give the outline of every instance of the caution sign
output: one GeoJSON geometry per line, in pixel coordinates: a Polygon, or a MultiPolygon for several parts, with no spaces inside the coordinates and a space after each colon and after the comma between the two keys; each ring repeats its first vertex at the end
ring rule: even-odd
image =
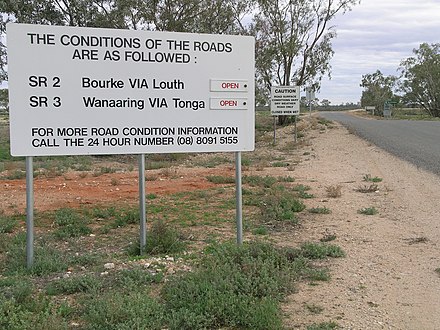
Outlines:
{"type": "Polygon", "coordinates": [[[243,151],[254,150],[254,37],[215,35],[51,26],[20,24],[7,24],[11,154],[15,156],[152,153],[243,151]]]}
{"type": "Polygon", "coordinates": [[[271,86],[271,113],[273,116],[282,115],[299,115],[300,109],[300,86],[271,86]]]}

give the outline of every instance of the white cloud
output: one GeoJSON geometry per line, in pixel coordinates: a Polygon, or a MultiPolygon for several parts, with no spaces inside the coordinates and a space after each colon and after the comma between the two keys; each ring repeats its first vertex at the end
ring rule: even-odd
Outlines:
{"type": "Polygon", "coordinates": [[[317,96],[321,99],[328,99],[334,104],[349,102],[359,102],[362,91],[360,84],[362,75],[380,70],[387,75],[397,75],[397,70],[401,61],[412,55],[412,50],[424,42],[433,43],[440,43],[440,22],[439,18],[440,8],[440,0],[420,0],[416,1],[400,0],[362,0],[360,5],[355,6],[352,11],[338,17],[334,23],[338,35],[333,44],[335,54],[331,62],[332,68],[332,80],[324,80],[320,92],[317,96]]]}

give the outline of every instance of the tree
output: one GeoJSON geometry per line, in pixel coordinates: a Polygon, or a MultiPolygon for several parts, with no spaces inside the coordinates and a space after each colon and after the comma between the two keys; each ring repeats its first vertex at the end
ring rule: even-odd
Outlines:
{"type": "MultiPolygon", "coordinates": [[[[256,37],[256,59],[257,91],[267,94],[272,84],[281,85],[289,85],[294,84],[300,86],[310,85],[314,91],[319,90],[320,82],[323,76],[330,73],[330,60],[333,54],[331,40],[337,36],[334,27],[329,25],[332,19],[339,13],[343,13],[352,8],[359,1],[353,0],[257,0],[258,12],[254,18],[251,31],[256,37]]],[[[264,100],[264,97],[257,97],[257,101],[264,100]]]]}
{"type": "Polygon", "coordinates": [[[246,14],[250,13],[252,1],[248,0],[204,0],[200,1],[196,0],[164,0],[160,1],[156,1],[154,6],[149,6],[145,8],[145,16],[146,20],[150,20],[153,29],[163,31],[190,32],[225,34],[235,34],[244,32],[243,19],[246,14]]]}
{"type": "Polygon", "coordinates": [[[429,113],[432,117],[440,117],[440,43],[432,44],[422,43],[419,48],[413,50],[414,56],[402,61],[400,68],[402,75],[402,81],[399,89],[405,93],[404,99],[408,102],[413,102],[418,104],[429,113]]]}
{"type": "Polygon", "coordinates": [[[6,45],[3,43],[6,23],[12,21],[24,23],[95,27],[126,29],[137,29],[184,32],[217,33],[226,33],[233,34],[246,32],[242,22],[244,16],[250,12],[252,0],[204,0],[200,1],[192,0],[1,0],[0,5],[0,11],[3,15],[3,19],[0,24],[0,82],[6,79],[6,45]]]}
{"type": "Polygon", "coordinates": [[[8,90],[6,89],[0,89],[0,111],[5,110],[6,110],[7,113],[9,110],[8,94],[8,90]]]}
{"type": "Polygon", "coordinates": [[[384,76],[380,70],[378,70],[371,74],[367,74],[362,76],[362,81],[360,86],[364,88],[361,99],[361,107],[370,106],[375,106],[375,113],[382,115],[385,101],[392,99],[394,96],[393,89],[396,87],[397,77],[393,76],[384,76]]]}
{"type": "Polygon", "coordinates": [[[330,103],[331,103],[328,99],[324,99],[321,101],[321,105],[324,109],[328,109],[330,107],[330,103]]]}

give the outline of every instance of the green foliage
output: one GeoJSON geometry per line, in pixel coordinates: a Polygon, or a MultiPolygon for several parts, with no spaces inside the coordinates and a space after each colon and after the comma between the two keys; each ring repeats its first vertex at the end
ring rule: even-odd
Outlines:
{"type": "Polygon", "coordinates": [[[162,294],[166,304],[166,309],[171,311],[171,329],[194,329],[227,327],[257,329],[281,329],[280,311],[277,302],[282,295],[290,291],[295,275],[292,271],[292,264],[284,253],[267,244],[259,243],[246,244],[239,246],[233,243],[211,246],[207,252],[207,256],[202,260],[200,269],[194,272],[186,274],[184,277],[166,284],[162,294]]]}
{"type": "Polygon", "coordinates": [[[228,158],[220,156],[212,156],[197,163],[196,165],[209,168],[213,168],[219,165],[230,162],[230,161],[228,158]]]}
{"type": "Polygon", "coordinates": [[[320,306],[313,304],[305,304],[305,308],[312,314],[319,314],[323,312],[324,310],[324,308],[320,306]]]}
{"type": "Polygon", "coordinates": [[[367,175],[364,175],[363,180],[367,182],[373,182],[375,183],[382,182],[383,179],[378,177],[377,176],[373,177],[369,174],[365,174],[367,175]]]}
{"type": "Polygon", "coordinates": [[[112,291],[96,296],[90,296],[84,303],[84,319],[87,323],[87,329],[94,330],[99,330],[116,329],[120,330],[143,329],[159,330],[164,328],[164,321],[166,314],[163,306],[153,298],[148,295],[148,292],[141,290],[136,290],[129,292],[112,291]]]}
{"type": "Polygon", "coordinates": [[[320,242],[329,242],[334,240],[338,237],[334,234],[327,234],[323,236],[320,240],[320,242]]]}
{"type": "Polygon", "coordinates": [[[207,179],[210,182],[217,184],[231,184],[235,183],[235,179],[234,177],[218,176],[208,176],[207,179]]]}
{"type": "Polygon", "coordinates": [[[319,243],[304,243],[301,247],[301,252],[303,256],[309,259],[324,259],[328,257],[337,258],[346,256],[344,252],[339,246],[327,244],[319,243]]]}
{"type": "Polygon", "coordinates": [[[64,278],[50,282],[46,287],[46,291],[48,295],[59,295],[61,294],[68,295],[81,292],[89,292],[94,291],[100,288],[101,283],[96,277],[89,275],[81,275],[73,277],[64,278]]]}
{"type": "Polygon", "coordinates": [[[301,198],[305,199],[309,199],[314,198],[314,195],[306,192],[304,191],[300,191],[298,195],[301,198]]]}
{"type": "MultiPolygon", "coordinates": [[[[168,224],[161,220],[157,220],[152,224],[151,228],[148,233],[148,236],[145,248],[145,253],[154,255],[161,254],[170,254],[182,252],[186,248],[186,244],[182,238],[181,234],[176,230],[170,227],[168,224]]],[[[140,255],[140,245],[139,241],[135,244],[131,244],[127,252],[131,255],[140,255]]]]}
{"type": "Polygon", "coordinates": [[[287,162],[280,161],[276,162],[273,162],[271,165],[274,167],[285,167],[289,166],[289,163],[287,162]]]}
{"type": "Polygon", "coordinates": [[[243,184],[247,184],[254,187],[260,187],[269,188],[273,186],[278,180],[274,177],[270,176],[266,176],[264,177],[254,175],[256,176],[243,176],[242,180],[243,184]]]}
{"type": "Polygon", "coordinates": [[[307,327],[307,330],[335,330],[339,328],[339,326],[337,323],[333,322],[322,322],[324,323],[314,324],[307,327]]]}
{"type": "Polygon", "coordinates": [[[127,269],[123,269],[116,274],[114,282],[116,286],[124,290],[138,290],[142,287],[147,287],[153,283],[160,283],[162,280],[164,275],[161,272],[157,273],[151,273],[144,268],[138,267],[135,267],[127,269]]]}
{"type": "Polygon", "coordinates": [[[375,207],[370,207],[366,208],[363,208],[358,210],[359,215],[360,214],[367,215],[375,215],[379,212],[378,211],[375,207]]]}
{"type": "Polygon", "coordinates": [[[382,115],[385,101],[392,99],[394,97],[393,90],[395,87],[397,81],[397,77],[393,76],[384,76],[380,70],[377,70],[375,73],[363,75],[362,77],[362,81],[360,86],[364,88],[361,99],[361,104],[363,107],[370,106],[376,106],[375,114],[382,115]]]}
{"type": "Polygon", "coordinates": [[[15,217],[10,216],[6,216],[0,213],[0,234],[7,233],[12,233],[18,224],[17,218],[15,217]]]}
{"type": "MultiPolygon", "coordinates": [[[[337,1],[321,2],[312,1],[298,2],[285,2],[279,5],[274,5],[273,1],[265,0],[259,0],[257,3],[259,11],[255,16],[251,31],[256,37],[256,88],[257,96],[256,101],[257,105],[267,104],[271,85],[290,85],[294,77],[296,85],[301,86],[312,85],[314,89],[319,85],[319,81],[330,71],[329,62],[333,54],[332,45],[332,40],[336,35],[334,27],[330,27],[332,21],[338,13],[342,13],[354,6],[358,1],[351,0],[341,3],[337,1]]],[[[280,124],[287,120],[287,116],[281,116],[280,124]]]]}
{"type": "Polygon", "coordinates": [[[6,275],[12,275],[16,274],[23,275],[45,276],[54,273],[65,272],[69,266],[77,265],[86,266],[95,265],[100,257],[95,254],[86,253],[73,256],[65,253],[55,246],[43,239],[39,239],[34,242],[34,260],[33,267],[29,269],[26,266],[26,233],[19,233],[7,241],[7,245],[3,249],[6,257],[1,265],[6,275]]]}
{"type": "Polygon", "coordinates": [[[22,277],[14,277],[7,280],[0,280],[0,329],[16,330],[30,330],[34,329],[43,330],[67,329],[67,324],[56,312],[55,306],[51,304],[49,300],[41,295],[35,295],[35,290],[32,282],[22,277]]]}
{"type": "Polygon", "coordinates": [[[305,185],[301,184],[294,186],[293,189],[294,191],[301,192],[309,191],[311,189],[310,186],[305,185]]]}
{"type": "Polygon", "coordinates": [[[0,329],[17,330],[57,330],[68,329],[68,325],[57,312],[54,307],[45,299],[40,296],[31,302],[25,304],[19,303],[13,300],[2,298],[0,296],[0,329]]]}
{"type": "Polygon", "coordinates": [[[307,210],[311,213],[318,214],[330,214],[331,212],[331,210],[326,207],[314,207],[316,208],[311,208],[307,210]]]}
{"type": "Polygon", "coordinates": [[[278,177],[278,180],[276,181],[281,182],[293,182],[296,180],[293,177],[289,176],[285,177],[278,177]]]}
{"type": "Polygon", "coordinates": [[[57,210],[55,214],[55,224],[57,228],[54,232],[54,234],[57,238],[62,239],[70,238],[74,237],[78,237],[90,234],[91,230],[87,225],[87,220],[77,211],[72,209],[66,208],[62,208],[64,209],[57,210]]]}
{"type": "Polygon", "coordinates": [[[252,234],[257,235],[267,235],[268,233],[268,229],[265,227],[257,227],[252,230],[252,234]]]}
{"type": "Polygon", "coordinates": [[[440,43],[430,44],[422,43],[419,48],[413,50],[414,56],[402,61],[400,68],[403,78],[403,80],[400,86],[400,90],[405,93],[404,98],[406,102],[418,104],[421,107],[430,115],[434,117],[440,117],[440,43]]]}
{"type": "Polygon", "coordinates": [[[262,220],[269,223],[278,221],[296,223],[298,221],[294,213],[300,212],[304,210],[306,206],[300,201],[294,198],[291,193],[287,190],[276,190],[272,189],[270,194],[265,195],[261,199],[261,204],[262,220]]]}

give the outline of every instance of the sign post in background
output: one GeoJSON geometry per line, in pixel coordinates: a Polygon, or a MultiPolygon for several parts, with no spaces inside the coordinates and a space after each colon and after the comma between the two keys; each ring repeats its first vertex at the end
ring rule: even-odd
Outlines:
{"type": "MultiPolygon", "coordinates": [[[[140,154],[140,172],[144,166],[143,154],[152,153],[197,152],[237,152],[254,150],[254,106],[254,37],[217,35],[50,26],[22,24],[7,24],[10,113],[10,142],[12,155],[29,157],[36,156],[100,154],[140,154]]],[[[141,232],[141,245],[145,237],[141,232]]],[[[28,214],[33,214],[28,204],[28,214]]],[[[139,190],[145,190],[141,184],[139,190]]],[[[28,200],[33,203],[33,196],[28,200]]]]}

